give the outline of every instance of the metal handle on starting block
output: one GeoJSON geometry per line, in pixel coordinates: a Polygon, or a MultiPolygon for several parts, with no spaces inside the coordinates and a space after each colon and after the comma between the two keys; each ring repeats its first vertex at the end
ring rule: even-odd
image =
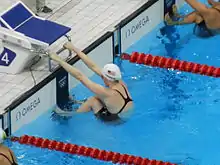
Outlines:
{"type": "MultiPolygon", "coordinates": [[[[68,58],[69,57],[71,57],[72,53],[71,51],[63,47],[64,48],[59,49],[56,53],[58,55],[62,53],[63,51],[68,50],[69,52],[68,58]]],[[[48,62],[49,70],[51,73],[53,71],[52,67],[51,60],[52,59],[48,58],[48,62]]]]}
{"type": "MultiPolygon", "coordinates": [[[[64,51],[67,50],[69,51],[69,53],[68,57],[71,57],[72,53],[71,51],[63,47],[64,48],[59,49],[56,53],[58,55],[64,51]]],[[[49,71],[52,72],[53,71],[51,63],[51,59],[49,58],[48,57],[48,61],[49,71]]],[[[64,35],[67,39],[70,43],[71,41],[71,37],[67,35],[64,35]]]]}
{"type": "Polygon", "coordinates": [[[65,36],[70,43],[71,41],[71,37],[67,35],[65,35],[65,36]]]}

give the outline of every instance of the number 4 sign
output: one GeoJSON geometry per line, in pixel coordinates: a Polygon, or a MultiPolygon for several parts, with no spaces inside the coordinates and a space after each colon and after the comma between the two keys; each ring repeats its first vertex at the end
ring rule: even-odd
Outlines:
{"type": "Polygon", "coordinates": [[[16,57],[16,53],[15,53],[12,51],[6,48],[5,47],[3,51],[0,55],[0,66],[9,66],[15,58],[16,57]]]}

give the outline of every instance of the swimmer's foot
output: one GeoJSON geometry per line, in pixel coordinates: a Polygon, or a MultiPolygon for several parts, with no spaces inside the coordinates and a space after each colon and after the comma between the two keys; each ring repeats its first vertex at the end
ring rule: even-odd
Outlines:
{"type": "Polygon", "coordinates": [[[82,103],[86,102],[87,99],[80,100],[76,100],[74,99],[70,101],[70,103],[75,104],[84,104],[82,103]]]}
{"type": "Polygon", "coordinates": [[[69,103],[72,104],[82,104],[88,99],[78,100],[76,99],[75,95],[69,95],[69,103]]]}
{"type": "Polygon", "coordinates": [[[71,110],[72,111],[68,110],[64,110],[60,109],[58,106],[52,111],[54,112],[60,116],[64,116],[68,117],[69,116],[73,116],[75,113],[75,111],[71,110]]]}
{"type": "Polygon", "coordinates": [[[172,6],[172,10],[174,17],[180,18],[181,16],[178,12],[177,6],[175,4],[172,6]]]}
{"type": "Polygon", "coordinates": [[[165,16],[165,21],[167,24],[168,25],[173,25],[173,22],[169,15],[169,14],[168,12],[165,16]]]}
{"type": "Polygon", "coordinates": [[[173,21],[170,17],[168,12],[165,16],[165,20],[166,24],[171,26],[172,25],[181,25],[182,23],[182,21],[173,21]]]}

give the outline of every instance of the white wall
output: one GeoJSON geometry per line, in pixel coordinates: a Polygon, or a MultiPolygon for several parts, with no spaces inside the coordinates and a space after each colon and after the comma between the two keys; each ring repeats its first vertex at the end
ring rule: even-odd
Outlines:
{"type": "Polygon", "coordinates": [[[146,10],[144,11],[130,22],[124,26],[121,30],[121,51],[124,52],[133,44],[136,42],[153,29],[163,20],[164,14],[164,0],[160,0],[158,1],[146,10]]]}
{"type": "Polygon", "coordinates": [[[0,117],[0,128],[3,128],[2,123],[2,119],[0,117]]]}
{"type": "Polygon", "coordinates": [[[25,101],[22,103],[11,112],[11,132],[12,134],[24,125],[29,123],[36,119],[37,118],[42,114],[53,107],[56,103],[56,92],[55,87],[56,89],[56,83],[55,79],[52,81],[25,101]]]}
{"type": "MultiPolygon", "coordinates": [[[[113,61],[113,38],[111,37],[109,38],[93,50],[89,53],[88,54],[88,55],[98,66],[102,68],[105,64],[114,62],[113,61]]],[[[94,75],[94,71],[93,73],[82,61],[79,61],[73,65],[77,68],[87,76],[90,77],[94,75]]],[[[69,91],[75,87],[79,82],[79,81],[75,79],[75,78],[70,75],[69,76],[69,91]]]]}

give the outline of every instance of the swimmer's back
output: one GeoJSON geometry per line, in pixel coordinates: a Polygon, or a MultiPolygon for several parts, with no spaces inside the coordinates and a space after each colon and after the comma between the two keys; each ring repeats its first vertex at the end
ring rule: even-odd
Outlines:
{"type": "Polygon", "coordinates": [[[13,161],[15,164],[16,158],[10,149],[4,146],[5,145],[0,145],[0,165],[12,165],[13,161]],[[9,161],[10,159],[10,163],[9,161]]]}
{"type": "Polygon", "coordinates": [[[103,100],[103,101],[109,112],[113,113],[114,114],[118,113],[121,109],[122,107],[123,109],[120,114],[126,113],[128,111],[133,109],[133,101],[131,96],[126,85],[121,81],[111,89],[112,93],[112,95],[103,100]],[[123,98],[127,98],[128,97],[132,100],[128,102],[127,102],[125,106],[125,99],[123,98]],[[121,92],[122,96],[120,94],[121,92]],[[123,107],[124,105],[124,109],[123,107]]]}

